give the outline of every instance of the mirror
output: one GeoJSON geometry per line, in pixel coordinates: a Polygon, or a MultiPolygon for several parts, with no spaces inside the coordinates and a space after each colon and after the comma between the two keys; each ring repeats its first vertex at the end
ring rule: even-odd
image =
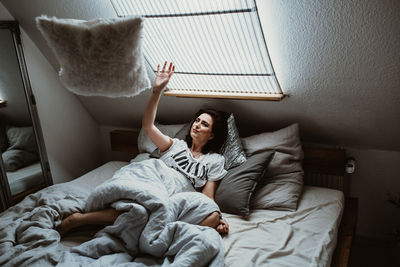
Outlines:
{"type": "Polygon", "coordinates": [[[28,75],[21,43],[19,26],[16,21],[0,21],[0,145],[2,157],[0,157],[1,207],[1,211],[21,200],[27,195],[52,184],[52,180],[37,111],[35,99],[32,91],[28,75]]]}

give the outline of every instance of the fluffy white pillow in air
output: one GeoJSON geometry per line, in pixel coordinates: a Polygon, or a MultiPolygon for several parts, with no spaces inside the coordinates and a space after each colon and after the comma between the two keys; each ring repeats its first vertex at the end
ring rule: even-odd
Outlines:
{"type": "Polygon", "coordinates": [[[146,70],[142,49],[142,39],[143,19],[139,17],[100,19],[89,21],[70,19],[60,19],[53,17],[41,16],[36,18],[37,26],[52,49],[60,65],[59,75],[62,82],[67,89],[74,93],[89,96],[105,96],[112,97],[135,96],[151,86],[146,70]]]}

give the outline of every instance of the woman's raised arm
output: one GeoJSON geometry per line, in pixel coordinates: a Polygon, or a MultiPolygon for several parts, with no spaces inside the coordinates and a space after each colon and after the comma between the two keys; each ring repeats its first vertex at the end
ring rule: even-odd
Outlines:
{"type": "Polygon", "coordinates": [[[160,70],[160,64],[157,68],[157,73],[153,85],[153,89],[144,112],[142,120],[142,127],[155,145],[158,147],[161,152],[167,150],[172,144],[172,139],[164,134],[156,127],[154,123],[160,98],[162,91],[167,85],[170,79],[174,72],[175,67],[171,61],[168,70],[166,70],[167,62],[165,62],[161,71],[160,70]]]}

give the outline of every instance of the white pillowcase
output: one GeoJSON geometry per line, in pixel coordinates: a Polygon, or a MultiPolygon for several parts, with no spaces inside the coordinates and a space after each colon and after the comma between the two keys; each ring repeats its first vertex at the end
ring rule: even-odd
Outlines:
{"type": "Polygon", "coordinates": [[[267,132],[241,139],[246,156],[250,156],[260,151],[271,150],[275,150],[275,154],[267,168],[264,176],[259,182],[253,195],[251,203],[251,208],[261,208],[281,210],[288,210],[292,211],[296,210],[299,197],[302,191],[304,174],[302,166],[303,153],[299,133],[299,125],[296,123],[274,132],[267,132]]]}
{"type": "MultiPolygon", "coordinates": [[[[143,128],[142,128],[139,133],[138,140],[138,149],[140,153],[151,153],[157,148],[146,133],[143,128]]],[[[164,134],[172,138],[185,126],[185,124],[181,124],[163,125],[156,122],[155,121],[155,126],[164,134]]]]}
{"type": "Polygon", "coordinates": [[[89,96],[106,96],[110,97],[135,96],[151,86],[147,73],[142,52],[142,38],[143,18],[135,17],[100,19],[89,21],[70,19],[60,19],[53,17],[41,16],[36,18],[37,26],[52,49],[61,67],[59,73],[61,81],[67,89],[74,93],[89,96]]]}

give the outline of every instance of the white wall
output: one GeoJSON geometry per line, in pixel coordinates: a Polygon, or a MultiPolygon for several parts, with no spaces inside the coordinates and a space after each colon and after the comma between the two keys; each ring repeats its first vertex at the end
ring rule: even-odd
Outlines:
{"type": "MultiPolygon", "coordinates": [[[[400,111],[400,74],[400,15],[400,0],[365,1],[361,0],[324,0],[314,1],[256,0],[258,9],[268,47],[277,76],[284,92],[291,95],[280,102],[227,100],[186,99],[171,97],[162,98],[159,109],[159,115],[164,120],[177,121],[188,120],[191,114],[205,104],[236,112],[238,121],[246,136],[253,130],[250,126],[254,122],[260,130],[268,130],[298,121],[302,126],[303,136],[307,142],[317,142],[335,145],[361,147],[368,149],[375,149],[400,151],[400,142],[396,142],[400,134],[400,121],[397,115],[400,111]]],[[[2,2],[19,21],[35,43],[53,66],[58,66],[54,56],[35,24],[35,17],[43,14],[64,18],[87,19],[117,17],[110,0],[2,0],[2,2]]],[[[85,107],[101,125],[115,125],[123,127],[140,127],[140,119],[147,97],[146,92],[134,98],[123,98],[111,99],[103,97],[91,98],[79,97],[85,107]]]]}
{"type": "MultiPolygon", "coordinates": [[[[244,135],[256,130],[251,125],[256,123],[258,130],[268,130],[298,121],[302,126],[303,135],[306,141],[353,147],[400,151],[400,143],[397,138],[400,134],[400,89],[400,1],[394,0],[367,1],[361,0],[325,0],[313,1],[257,0],[258,8],[268,47],[277,76],[284,92],[291,95],[280,102],[229,100],[223,100],[164,97],[160,102],[159,115],[163,120],[178,121],[187,120],[202,105],[209,104],[222,109],[235,112],[244,135]]],[[[43,13],[60,17],[70,17],[84,19],[91,19],[95,16],[104,17],[115,15],[109,1],[79,1],[59,0],[56,7],[52,0],[33,0],[32,9],[25,11],[14,0],[3,0],[27,25],[31,25],[35,16],[43,13]]],[[[91,98],[80,96],[80,100],[101,125],[116,125],[126,127],[139,127],[148,91],[132,99],[123,98],[111,99],[103,97],[91,98]]],[[[30,34],[37,45],[44,40],[33,26],[30,34]]],[[[47,57],[52,57],[48,45],[39,46],[47,57]]],[[[27,4],[28,0],[18,0],[27,4]]]]}
{"type": "Polygon", "coordinates": [[[14,41],[10,31],[2,30],[0,36],[0,79],[0,98],[7,100],[7,108],[1,109],[0,112],[1,117],[4,119],[6,124],[17,126],[25,126],[32,125],[29,113],[27,102],[25,96],[25,92],[21,77],[21,73],[19,68],[17,55],[15,54],[14,41]]]}
{"type": "Polygon", "coordinates": [[[3,120],[4,119],[6,124],[17,126],[25,126],[32,125],[25,95],[25,92],[21,77],[17,56],[15,51],[13,38],[9,31],[2,30],[0,36],[0,79],[0,98],[7,100],[7,108],[0,109],[0,114],[3,120]]]}
{"type": "MultiPolygon", "coordinates": [[[[57,183],[67,181],[77,177],[94,168],[101,164],[100,151],[101,143],[99,126],[90,114],[85,109],[77,98],[62,87],[60,83],[56,72],[29,37],[28,37],[22,29],[22,41],[26,62],[33,92],[35,95],[41,125],[44,137],[47,153],[54,182],[57,183]]],[[[0,2],[0,20],[13,20],[13,18],[4,6],[0,2]]]]}

